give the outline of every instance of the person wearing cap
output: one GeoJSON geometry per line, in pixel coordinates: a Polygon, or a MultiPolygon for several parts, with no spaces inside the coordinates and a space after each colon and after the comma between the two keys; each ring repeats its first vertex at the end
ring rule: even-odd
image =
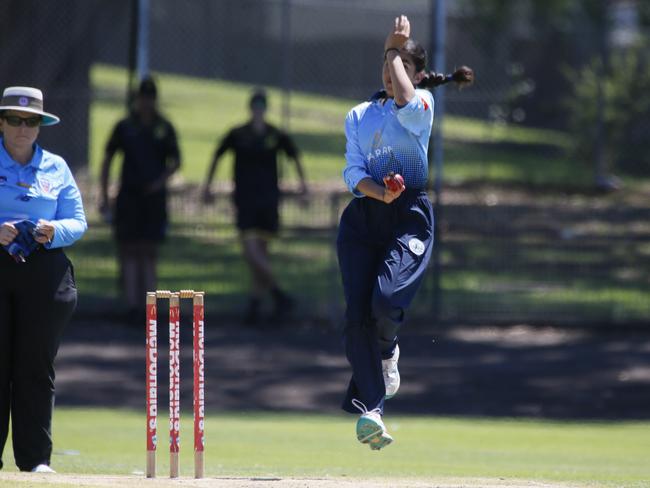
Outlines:
{"type": "Polygon", "coordinates": [[[266,121],[267,98],[264,90],[256,90],[249,101],[251,118],[246,124],[231,129],[217,147],[209,167],[207,178],[203,191],[203,200],[209,202],[213,200],[210,185],[215,173],[219,158],[230,149],[235,153],[234,180],[235,186],[233,195],[237,213],[237,226],[240,232],[244,257],[250,270],[252,286],[251,295],[245,320],[249,325],[259,322],[262,299],[265,292],[270,292],[275,307],[271,319],[276,322],[287,316],[293,305],[293,300],[280,287],[272,271],[268,250],[268,242],[277,233],[279,226],[279,215],[278,210],[280,193],[278,183],[277,153],[281,151],[294,160],[300,181],[302,194],[306,196],[307,188],[304,173],[297,148],[290,136],[281,131],[266,121]]]}
{"type": "Polygon", "coordinates": [[[41,148],[36,142],[41,127],[57,124],[60,118],[43,110],[43,95],[39,89],[28,87],[9,87],[4,90],[0,106],[0,243],[0,330],[0,469],[11,418],[13,449],[16,464],[21,471],[54,472],[49,466],[52,449],[51,425],[54,400],[54,362],[62,333],[76,306],[77,294],[72,265],[62,249],[78,240],[86,232],[87,226],[81,195],[71,172],[63,158],[41,148]]]}
{"type": "Polygon", "coordinates": [[[117,151],[124,153],[119,190],[113,206],[112,222],[118,247],[121,280],[129,321],[136,325],[144,322],[144,303],[146,292],[156,289],[158,252],[159,246],[165,239],[168,220],[167,215],[167,181],[180,166],[180,153],[175,129],[169,121],[160,114],[157,107],[157,88],[152,78],[148,77],[142,80],[134,100],[131,114],[116,124],[107,143],[101,168],[100,195],[99,208],[103,215],[109,214],[109,200],[108,191],[111,162],[117,151]]]}

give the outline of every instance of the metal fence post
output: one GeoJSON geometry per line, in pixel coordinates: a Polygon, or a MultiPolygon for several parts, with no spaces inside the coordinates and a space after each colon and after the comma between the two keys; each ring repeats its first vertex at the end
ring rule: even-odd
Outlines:
{"type": "Polygon", "coordinates": [[[607,7],[607,1],[601,0],[601,15],[595,20],[598,37],[598,52],[599,65],[597,69],[596,86],[597,90],[596,95],[596,119],[594,146],[595,172],[595,185],[604,189],[610,189],[611,182],[608,174],[607,161],[607,140],[608,136],[605,127],[605,110],[607,103],[604,85],[609,70],[608,35],[608,31],[609,25],[606,17],[607,7]]]}
{"type": "Polygon", "coordinates": [[[292,53],[291,30],[291,0],[283,0],[282,5],[282,84],[283,94],[282,117],[282,124],[285,131],[289,132],[290,120],[290,101],[291,87],[292,53]]]}
{"type": "Polygon", "coordinates": [[[336,248],[336,243],[338,224],[338,207],[340,194],[333,192],[330,196],[329,200],[330,208],[330,227],[331,231],[330,274],[331,305],[328,307],[330,323],[333,329],[338,328],[341,316],[340,309],[340,297],[338,292],[337,281],[339,277],[337,264],[338,260],[336,248]]]}
{"type": "MultiPolygon", "coordinates": [[[[281,6],[281,27],[282,31],[281,36],[282,56],[282,77],[281,81],[282,85],[282,105],[281,122],[283,130],[288,134],[290,129],[290,120],[291,116],[290,109],[290,100],[292,84],[291,80],[291,76],[293,64],[293,53],[291,37],[291,0],[283,0],[281,6]]],[[[286,164],[286,158],[283,153],[280,157],[278,166],[279,176],[282,177],[286,164]]]]}
{"type": "Polygon", "coordinates": [[[149,0],[138,0],[138,30],[137,69],[138,79],[141,80],[149,74],[149,45],[150,5],[149,0]]]}
{"type": "Polygon", "coordinates": [[[134,86],[137,60],[139,19],[139,0],[132,0],[130,11],[131,16],[130,20],[129,39],[128,68],[128,75],[125,100],[127,112],[130,109],[132,101],[132,95],[134,86]]]}
{"type": "MultiPolygon", "coordinates": [[[[443,211],[442,196],[443,166],[443,148],[442,127],[444,116],[444,87],[438,87],[434,94],[434,124],[430,144],[431,148],[429,154],[433,156],[432,163],[435,175],[434,184],[434,209],[435,213],[434,224],[434,245],[432,257],[433,261],[433,285],[432,308],[433,321],[437,324],[442,316],[441,263],[441,256],[443,240],[440,223],[443,211]]],[[[446,0],[432,0],[433,6],[432,28],[434,32],[433,43],[433,64],[436,72],[444,72],[445,68],[446,9],[446,0]]]]}

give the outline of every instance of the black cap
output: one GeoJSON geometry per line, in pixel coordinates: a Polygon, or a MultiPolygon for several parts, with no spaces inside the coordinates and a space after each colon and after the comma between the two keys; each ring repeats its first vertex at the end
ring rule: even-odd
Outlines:
{"type": "Polygon", "coordinates": [[[262,89],[257,89],[252,95],[249,103],[251,108],[258,108],[260,107],[265,109],[267,105],[267,101],[266,92],[262,89]]]}
{"type": "Polygon", "coordinates": [[[138,95],[146,97],[155,98],[157,97],[157,89],[156,85],[154,81],[151,77],[147,76],[141,80],[138,91],[138,95]]]}

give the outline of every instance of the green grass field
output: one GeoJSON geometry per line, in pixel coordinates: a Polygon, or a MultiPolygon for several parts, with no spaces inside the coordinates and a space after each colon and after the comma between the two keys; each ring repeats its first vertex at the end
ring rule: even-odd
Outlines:
{"type": "MultiPolygon", "coordinates": [[[[415,416],[387,417],[387,426],[397,441],[381,452],[372,452],[354,438],[354,417],[340,415],[248,413],[229,414],[210,414],[206,421],[206,477],[275,477],[363,479],[383,478],[389,481],[379,486],[390,486],[390,480],[417,479],[431,480],[486,478],[568,483],[572,486],[646,488],[650,477],[647,455],[650,450],[650,423],[628,422],[579,423],[519,420],[464,419],[415,416]]],[[[134,411],[58,408],[55,414],[53,467],[60,473],[120,475],[142,475],[144,467],[144,415],[134,411]]],[[[181,476],[192,475],[191,424],[187,414],[182,427],[181,476]]],[[[164,477],[168,472],[168,452],[162,411],[159,421],[158,475],[164,477]]],[[[15,471],[10,444],[4,456],[7,472],[15,471]]],[[[7,480],[0,475],[0,486],[11,486],[7,480]]]]}

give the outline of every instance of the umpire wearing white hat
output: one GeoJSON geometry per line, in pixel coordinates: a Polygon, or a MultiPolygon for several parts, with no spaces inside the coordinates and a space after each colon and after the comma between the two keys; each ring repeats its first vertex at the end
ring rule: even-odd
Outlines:
{"type": "Polygon", "coordinates": [[[77,294],[72,265],[61,249],[80,239],[87,227],[80,193],[69,168],[62,158],[43,149],[36,142],[41,127],[59,123],[59,117],[43,110],[43,95],[39,89],[28,87],[10,87],[5,89],[0,104],[0,248],[0,464],[11,418],[13,448],[16,464],[21,471],[53,472],[49,466],[52,449],[51,424],[54,401],[54,362],[62,332],[76,306],[77,294]]]}

